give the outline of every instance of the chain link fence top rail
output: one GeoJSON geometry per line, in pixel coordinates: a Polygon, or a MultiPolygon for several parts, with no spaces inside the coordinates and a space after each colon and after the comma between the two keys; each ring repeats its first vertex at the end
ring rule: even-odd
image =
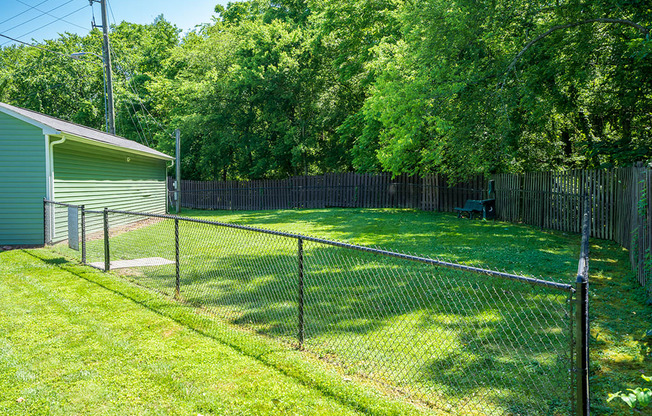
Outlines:
{"type": "MultiPolygon", "coordinates": [[[[484,415],[573,415],[573,286],[359,246],[286,233],[180,217],[125,212],[85,210],[86,263],[103,270],[109,254],[110,270],[136,283],[211,313],[216,318],[305,350],[354,374],[453,414],[484,415]],[[104,231],[104,215],[108,223],[108,233],[104,231]]],[[[53,246],[62,253],[81,259],[65,242],[53,246]]],[[[64,209],[63,205],[46,203],[46,219],[49,209],[64,209]]]]}

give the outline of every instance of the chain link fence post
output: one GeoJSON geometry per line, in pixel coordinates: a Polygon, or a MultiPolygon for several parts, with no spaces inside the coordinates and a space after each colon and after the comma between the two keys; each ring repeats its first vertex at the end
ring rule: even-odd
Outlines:
{"type": "Polygon", "coordinates": [[[303,247],[303,241],[302,237],[297,239],[298,243],[298,335],[299,349],[303,349],[304,339],[305,334],[304,323],[304,270],[303,247]]]}
{"type": "Polygon", "coordinates": [[[180,259],[179,236],[179,219],[175,218],[174,222],[175,230],[175,299],[180,299],[180,259]]]}
{"type": "Polygon", "coordinates": [[[49,226],[47,213],[48,209],[48,203],[46,199],[47,198],[43,198],[43,222],[44,230],[43,228],[44,235],[43,233],[44,239],[44,246],[48,246],[48,230],[49,226]]]}
{"type": "Polygon", "coordinates": [[[86,220],[85,205],[81,205],[80,207],[81,211],[81,260],[82,264],[86,265],[86,220]]]}
{"type": "Polygon", "coordinates": [[[577,303],[575,316],[576,338],[575,344],[576,350],[575,356],[576,358],[575,368],[576,376],[576,414],[579,416],[587,416],[590,414],[589,391],[589,337],[590,333],[589,320],[589,306],[588,289],[589,281],[588,277],[589,267],[589,242],[591,218],[591,209],[589,196],[585,194],[584,201],[584,209],[582,229],[581,255],[580,256],[576,286],[577,303]]]}
{"type": "Polygon", "coordinates": [[[104,208],[103,214],[104,236],[104,258],[105,262],[104,271],[107,272],[110,270],[110,260],[109,237],[109,225],[108,208],[104,208]]]}

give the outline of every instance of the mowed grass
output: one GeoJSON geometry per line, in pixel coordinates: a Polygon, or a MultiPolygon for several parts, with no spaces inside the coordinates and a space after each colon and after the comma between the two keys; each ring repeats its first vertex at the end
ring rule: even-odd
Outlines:
{"type": "Polygon", "coordinates": [[[71,263],[48,249],[0,251],[0,415],[173,415],[382,414],[417,414],[415,406],[389,400],[358,385],[349,384],[336,372],[328,372],[307,357],[269,341],[217,325],[196,312],[109,275],[71,263]]]}
{"type": "MultiPolygon", "coordinates": [[[[322,246],[306,244],[305,266],[309,280],[306,284],[306,346],[324,359],[346,365],[350,372],[386,381],[406,392],[428,392],[431,406],[448,408],[458,414],[565,414],[563,403],[568,393],[564,359],[569,347],[563,293],[443,271],[437,272],[396,261],[385,261],[322,246]],[[401,273],[408,266],[410,273],[401,273]]],[[[186,216],[311,235],[401,251],[570,283],[575,279],[579,249],[579,236],[505,223],[460,220],[449,214],[399,210],[330,209],[326,210],[246,212],[184,211],[186,216]]],[[[296,342],[296,240],[182,224],[182,298],[188,302],[210,306],[223,319],[290,342],[296,342]]],[[[651,373],[642,337],[651,319],[643,291],[632,278],[625,252],[614,244],[597,240],[592,242],[592,264],[593,364],[593,404],[596,415],[622,411],[618,404],[605,404],[606,394],[637,384],[641,372],[651,373]]],[[[173,259],[173,226],[167,221],[111,238],[112,259],[158,256],[173,259]]],[[[174,266],[124,271],[128,278],[172,296],[174,286],[174,266]]],[[[100,241],[88,243],[90,255],[101,260],[100,241]]]]}

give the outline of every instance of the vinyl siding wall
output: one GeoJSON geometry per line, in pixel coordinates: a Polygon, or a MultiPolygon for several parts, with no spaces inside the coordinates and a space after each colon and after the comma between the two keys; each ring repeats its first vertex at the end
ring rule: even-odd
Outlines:
{"type": "MultiPolygon", "coordinates": [[[[164,214],[166,210],[166,162],[162,160],[95,146],[70,140],[54,146],[54,201],[86,206],[90,210],[101,210],[106,207],[110,209],[164,214]]],[[[101,215],[88,215],[87,227],[89,232],[102,229],[101,215]]],[[[65,219],[60,219],[57,213],[56,239],[66,238],[65,219]]],[[[128,220],[121,216],[113,216],[121,223],[128,220]]]]}
{"type": "Polygon", "coordinates": [[[43,244],[43,199],[46,194],[45,138],[41,129],[0,112],[0,245],[36,245],[43,244]]]}

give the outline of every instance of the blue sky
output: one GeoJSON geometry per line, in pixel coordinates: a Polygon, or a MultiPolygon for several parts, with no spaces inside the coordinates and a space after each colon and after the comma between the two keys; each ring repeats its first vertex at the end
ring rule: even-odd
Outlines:
{"type": "MultiPolygon", "coordinates": [[[[92,9],[88,0],[0,0],[0,33],[29,43],[58,37],[58,33],[67,32],[82,34],[88,33],[91,27],[90,23],[94,13],[96,23],[101,26],[101,12],[99,3],[94,3],[92,9]]],[[[202,23],[210,22],[216,4],[226,4],[229,0],[108,0],[110,23],[125,21],[137,23],[150,23],[160,14],[185,32],[202,23]]],[[[5,46],[16,43],[0,37],[0,45],[5,46]]]]}

